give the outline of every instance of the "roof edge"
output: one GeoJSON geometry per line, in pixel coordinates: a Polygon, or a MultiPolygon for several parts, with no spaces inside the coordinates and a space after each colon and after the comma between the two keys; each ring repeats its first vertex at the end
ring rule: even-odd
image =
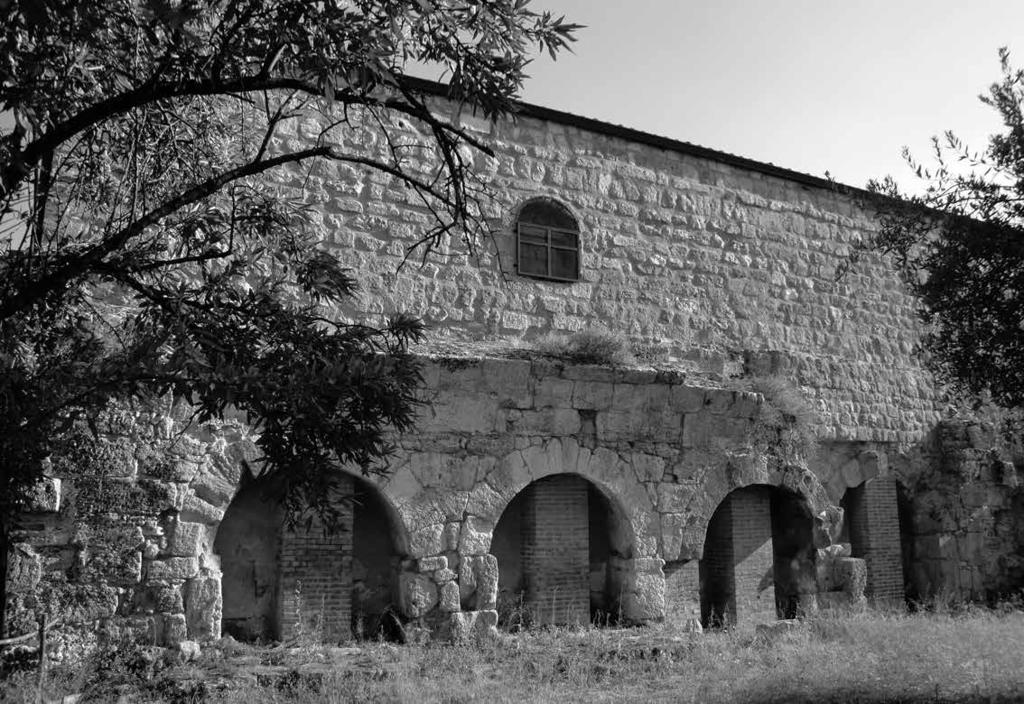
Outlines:
{"type": "MultiPolygon", "coordinates": [[[[683,141],[550,108],[516,100],[512,114],[544,120],[665,150],[714,161],[775,177],[807,186],[831,191],[839,195],[852,196],[875,199],[880,196],[865,189],[805,173],[683,141]]],[[[405,75],[402,80],[408,88],[450,99],[450,90],[448,85],[436,81],[405,75]]]]}

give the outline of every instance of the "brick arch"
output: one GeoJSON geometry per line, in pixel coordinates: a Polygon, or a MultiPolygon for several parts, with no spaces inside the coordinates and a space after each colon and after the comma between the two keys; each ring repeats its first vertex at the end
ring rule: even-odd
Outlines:
{"type": "Polygon", "coordinates": [[[607,511],[619,521],[614,531],[618,535],[614,568],[617,572],[612,588],[619,612],[626,621],[642,621],[664,617],[664,584],[663,561],[659,558],[660,520],[651,497],[630,464],[615,452],[604,448],[590,449],[582,446],[573,438],[554,438],[540,444],[507,454],[469,493],[466,522],[480,532],[482,552],[493,552],[493,532],[502,516],[517,497],[529,486],[543,479],[562,475],[582,478],[607,504],[607,511]]]}
{"type": "Polygon", "coordinates": [[[905,590],[905,572],[904,551],[913,547],[912,541],[907,540],[906,529],[907,519],[905,504],[901,512],[901,489],[895,475],[872,476],[847,489],[840,502],[842,509],[842,529],[837,542],[849,544],[852,557],[864,559],[867,567],[866,595],[875,600],[897,603],[903,601],[905,590]]]}
{"type": "MultiPolygon", "coordinates": [[[[254,481],[261,481],[259,458],[261,454],[247,426],[232,420],[220,429],[214,437],[202,445],[201,464],[195,477],[179,502],[181,519],[217,526],[240,491],[254,481]]],[[[406,518],[386,490],[386,479],[372,475],[368,476],[348,469],[339,469],[340,474],[363,484],[379,495],[395,531],[396,541],[405,554],[410,551],[410,532],[406,518]]]]}
{"type": "Polygon", "coordinates": [[[814,515],[805,495],[780,484],[752,483],[731,490],[718,505],[708,523],[703,555],[699,565],[700,580],[701,619],[705,626],[725,625],[773,620],[777,617],[792,618],[799,614],[802,608],[811,607],[816,593],[816,553],[814,541],[814,515]]]}
{"type": "Polygon", "coordinates": [[[398,510],[380,488],[366,478],[347,471],[339,476],[340,530],[326,533],[314,515],[311,527],[289,528],[275,481],[255,478],[243,471],[238,492],[229,503],[212,542],[212,559],[219,561],[223,631],[243,640],[271,640],[286,637],[296,629],[318,628],[327,640],[366,636],[389,635],[395,624],[384,617],[397,609],[400,565],[409,552],[409,536],[398,510]]]}
{"type": "Polygon", "coordinates": [[[564,624],[611,623],[624,611],[623,603],[629,584],[627,577],[633,571],[632,548],[632,528],[622,508],[599,487],[577,472],[547,474],[527,484],[508,504],[492,530],[489,551],[498,566],[498,611],[513,622],[525,612],[532,623],[564,624]]]}

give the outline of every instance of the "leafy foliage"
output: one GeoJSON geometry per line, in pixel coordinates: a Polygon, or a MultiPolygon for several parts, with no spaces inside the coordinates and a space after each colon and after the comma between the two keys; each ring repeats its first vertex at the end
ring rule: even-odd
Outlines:
{"type": "Polygon", "coordinates": [[[892,255],[910,290],[920,298],[920,318],[927,324],[923,342],[929,365],[940,380],[975,395],[990,390],[993,401],[1006,406],[1020,406],[1024,400],[1024,111],[1024,71],[1012,67],[1007,50],[1000,50],[1002,78],[980,99],[999,113],[1005,130],[991,137],[986,150],[974,153],[951,132],[933,140],[935,164],[930,170],[903,154],[927,187],[921,196],[904,195],[891,178],[870,183],[869,190],[886,197],[875,200],[881,215],[881,230],[868,246],[892,255]]]}
{"type": "Polygon", "coordinates": [[[471,173],[472,153],[489,149],[431,108],[419,82],[404,77],[407,66],[425,64],[447,73],[450,99],[493,118],[512,109],[531,50],[538,48],[555,54],[570,42],[575,26],[518,0],[6,0],[0,47],[0,111],[11,119],[0,131],[0,490],[0,514],[6,522],[40,474],[54,437],[113,398],[173,394],[192,403],[200,420],[222,416],[230,406],[243,410],[259,431],[265,471],[280,478],[291,508],[324,505],[336,466],[347,462],[372,472],[389,450],[384,429],[407,430],[414,416],[418,366],[406,348],[423,333],[419,321],[403,315],[376,327],[353,322],[340,312],[357,285],[325,246],[325,231],[303,190],[266,179],[287,166],[301,178],[327,165],[355,178],[370,172],[429,216],[417,244],[424,253],[455,238],[470,248],[483,232],[487,189],[471,173]]]}

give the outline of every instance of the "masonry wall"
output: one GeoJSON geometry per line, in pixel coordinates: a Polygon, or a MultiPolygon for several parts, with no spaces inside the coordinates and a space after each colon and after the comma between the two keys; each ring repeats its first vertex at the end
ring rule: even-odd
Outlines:
{"type": "Polygon", "coordinates": [[[1020,469],[1024,464],[1020,426],[998,418],[985,421],[965,419],[945,421],[938,426],[931,442],[897,468],[905,498],[902,532],[906,539],[907,591],[915,599],[994,599],[1018,593],[1024,583],[1024,500],[1020,469]]]}
{"type": "Polygon", "coordinates": [[[663,569],[665,576],[665,591],[666,619],[671,623],[693,629],[695,624],[701,624],[701,588],[700,559],[667,562],[663,569]]]}
{"type": "MultiPolygon", "coordinates": [[[[280,184],[306,188],[299,195],[315,202],[326,248],[357,273],[363,288],[362,301],[348,312],[354,317],[406,311],[421,315],[429,326],[429,349],[452,352],[509,349],[553,330],[565,332],[604,327],[622,332],[671,367],[724,374],[748,370],[792,376],[822,407],[822,438],[906,443],[919,441],[938,417],[933,386],[911,351],[920,337],[913,299],[905,293],[893,269],[880,257],[867,254],[840,278],[852,245],[877,226],[851,197],[724,163],[528,116],[494,125],[464,115],[461,122],[494,150],[494,158],[470,154],[474,171],[495,195],[484,211],[497,234],[468,255],[462,245],[446,248],[440,257],[399,269],[408,246],[420,239],[430,214],[388,176],[363,173],[345,164],[320,164],[311,173],[282,174],[280,184]],[[545,282],[518,276],[514,268],[514,217],[521,203],[539,196],[557,199],[574,213],[581,227],[581,281],[574,283],[545,282]]],[[[387,146],[370,119],[364,124],[353,114],[357,129],[343,148],[385,156],[387,146]]],[[[412,144],[427,137],[395,124],[401,139],[412,144]]],[[[452,106],[438,102],[438,113],[451,116],[452,106]]]]}
{"type": "MultiPolygon", "coordinates": [[[[380,512],[387,512],[393,553],[385,560],[362,554],[363,570],[351,563],[351,576],[384,585],[386,565],[393,566],[395,616],[446,638],[472,637],[495,626],[499,577],[507,554],[492,537],[501,518],[525,488],[553,476],[575,487],[578,524],[571,532],[556,522],[568,516],[563,499],[537,526],[560,539],[576,534],[582,598],[574,602],[581,623],[589,620],[593,594],[604,583],[604,608],[628,623],[669,618],[664,563],[696,560],[702,555],[709,519],[729,491],[752,483],[792,487],[819,513],[828,505],[827,493],[812,471],[772,460],[760,421],[763,398],[750,392],[698,384],[681,372],[566,365],[551,360],[442,358],[425,361],[423,405],[417,432],[393,437],[397,448],[388,477],[372,481],[381,502],[366,515],[354,514],[352,537],[381,525],[380,512]]],[[[220,636],[225,620],[239,618],[229,585],[240,580],[228,558],[239,530],[223,520],[245,480],[243,460],[252,463],[257,453],[243,427],[234,422],[181,433],[175,424],[185,412],[169,408],[127,413],[117,409],[99,423],[106,433],[97,440],[86,434],[54,462],[49,504],[26,516],[12,541],[8,579],[12,633],[29,628],[39,610],[54,613],[82,603],[72,619],[94,640],[133,635],[164,643],[220,636]]],[[[284,535],[276,556],[279,584],[273,618],[281,636],[294,632],[296,612],[324,619],[328,633],[347,633],[350,588],[345,561],[361,554],[342,537],[326,538],[315,532],[284,535]],[[288,600],[297,592],[303,597],[301,610],[288,600]]],[[[672,604],[699,601],[691,579],[689,596],[676,590],[672,604]]],[[[254,582],[267,600],[267,565],[254,582]]],[[[508,566],[526,576],[525,559],[508,566]]],[[[257,550],[263,563],[271,560],[270,548],[257,550]]],[[[256,610],[267,621],[271,613],[262,606],[256,610]]]]}
{"type": "MultiPolygon", "coordinates": [[[[471,156],[495,197],[485,213],[497,234],[471,254],[456,246],[420,266],[398,267],[429,221],[428,212],[386,176],[335,162],[278,174],[276,184],[309,200],[325,247],[360,276],[363,295],[343,312],[362,321],[404,310],[423,316],[429,326],[423,409],[416,432],[396,437],[390,476],[376,483],[397,532],[387,570],[366,552],[351,563],[352,584],[363,583],[375,610],[384,608],[390,581],[396,609],[407,621],[457,639],[493,628],[502,559],[520,583],[526,568],[492,540],[496,524],[519,491],[545,477],[576,474],[608,501],[607,588],[626,621],[649,621],[696,609],[695,566],[704,554],[711,516],[730,491],[756,484],[783,487],[803,497],[811,513],[819,566],[843,519],[837,505],[846,489],[868,482],[863,541],[876,593],[896,593],[897,553],[872,537],[892,532],[895,479],[906,490],[916,591],[979,595],[1020,585],[1021,504],[1014,465],[963,430],[928,438],[938,419],[934,383],[911,354],[920,334],[912,301],[885,260],[868,254],[837,279],[852,245],[876,225],[851,197],[748,169],[533,117],[493,125],[463,115],[462,122],[494,149],[495,157],[471,156]],[[581,228],[581,281],[555,284],[516,276],[512,254],[515,211],[526,199],[552,197],[573,211],[581,228]],[[745,377],[787,377],[820,413],[818,454],[782,462],[763,426],[764,399],[743,386],[745,377]],[[658,368],[616,370],[508,354],[548,331],[568,332],[600,327],[624,333],[658,368]]],[[[256,458],[248,428],[234,420],[179,432],[187,411],[116,408],[101,420],[101,440],[75,439],[56,456],[40,501],[9,538],[8,631],[22,632],[39,612],[64,613],[87,634],[57,646],[71,648],[122,636],[168,643],[220,635],[225,612],[221,550],[214,546],[226,510],[242,484],[242,463],[256,458]]],[[[312,542],[284,537],[275,559],[331,600],[332,624],[346,621],[345,585],[311,569],[351,555],[355,546],[312,542]]],[[[865,576],[857,558],[833,552],[816,586],[834,594],[865,576]]],[[[351,147],[363,154],[381,153],[386,146],[355,111],[351,147]]],[[[733,528],[761,536],[762,514],[752,504],[733,528]]],[[[274,597],[279,629],[288,617],[287,586],[274,597]]],[[[600,559],[584,558],[591,593],[601,578],[600,559]]],[[[285,140],[305,140],[318,131],[313,117],[285,140]]],[[[418,139],[412,128],[398,126],[403,138],[418,139]]]]}

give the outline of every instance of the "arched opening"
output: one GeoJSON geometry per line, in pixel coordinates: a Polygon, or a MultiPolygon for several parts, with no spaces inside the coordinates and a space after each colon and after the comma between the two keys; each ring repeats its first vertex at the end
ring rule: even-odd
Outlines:
{"type": "Polygon", "coordinates": [[[619,602],[626,573],[625,561],[632,557],[631,529],[622,512],[594,485],[579,475],[558,474],[532,482],[515,496],[502,514],[493,533],[491,552],[497,560],[499,569],[498,596],[499,623],[507,627],[548,624],[614,623],[619,620],[619,602]]]}
{"type": "Polygon", "coordinates": [[[231,503],[218,530],[214,548],[222,560],[223,631],[241,641],[264,642],[300,635],[327,642],[357,638],[398,638],[401,630],[396,607],[399,565],[408,548],[397,517],[377,488],[361,478],[345,475],[337,482],[338,523],[329,531],[315,518],[309,525],[287,526],[280,502],[258,481],[243,488],[231,503]]]}
{"type": "Polygon", "coordinates": [[[816,592],[815,553],[813,542],[813,517],[806,500],[799,495],[777,487],[760,485],[735,489],[721,502],[709,522],[702,559],[699,565],[702,624],[706,627],[717,627],[795,617],[799,613],[805,600],[816,592]]]}
{"type": "Polygon", "coordinates": [[[366,638],[396,640],[400,635],[400,624],[398,620],[398,577],[401,562],[407,551],[402,533],[398,528],[399,520],[379,491],[369,483],[357,478],[353,487],[353,522],[351,627],[353,636],[358,639],[366,638]]]}
{"type": "Polygon", "coordinates": [[[229,505],[217,531],[213,550],[220,556],[222,576],[222,632],[238,640],[248,642],[269,642],[279,638],[277,597],[280,530],[283,516],[281,504],[271,493],[265,483],[255,481],[243,487],[229,505]]]}

